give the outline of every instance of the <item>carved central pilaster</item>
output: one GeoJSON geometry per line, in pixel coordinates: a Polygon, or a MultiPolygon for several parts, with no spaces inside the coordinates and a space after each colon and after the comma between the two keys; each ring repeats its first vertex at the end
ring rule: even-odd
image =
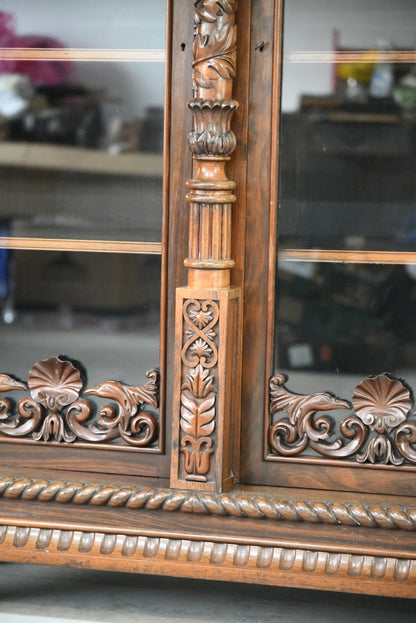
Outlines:
{"type": "Polygon", "coordinates": [[[195,0],[195,24],[193,48],[193,99],[187,104],[193,115],[193,129],[189,136],[189,146],[193,155],[193,178],[187,182],[187,201],[190,209],[188,255],[184,262],[188,270],[188,286],[176,290],[175,384],[172,447],[171,486],[212,492],[230,488],[238,479],[240,410],[239,399],[241,341],[240,336],[240,289],[230,286],[230,272],[234,265],[231,252],[232,207],[236,200],[234,193],[236,184],[227,177],[226,166],[236,145],[236,138],[231,128],[231,121],[238,104],[232,97],[233,78],[236,74],[236,52],[237,30],[235,18],[238,3],[234,0],[195,0]]]}

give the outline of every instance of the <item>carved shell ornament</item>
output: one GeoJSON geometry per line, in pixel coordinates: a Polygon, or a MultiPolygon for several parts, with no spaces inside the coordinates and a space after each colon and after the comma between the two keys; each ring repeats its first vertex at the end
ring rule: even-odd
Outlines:
{"type": "Polygon", "coordinates": [[[6,398],[0,398],[0,441],[5,441],[7,437],[24,438],[33,441],[74,443],[72,442],[112,442],[111,447],[117,446],[124,449],[129,447],[144,448],[152,446],[157,440],[158,430],[158,422],[155,414],[143,408],[147,406],[157,410],[159,393],[159,375],[157,370],[150,370],[146,375],[149,380],[145,385],[132,387],[117,381],[107,381],[96,387],[85,387],[83,368],[79,363],[62,356],[39,361],[30,370],[27,384],[5,374],[0,374],[0,394],[5,392],[30,390],[30,397],[27,396],[19,401],[15,413],[11,401],[6,398]],[[112,402],[103,406],[97,405],[83,396],[94,396],[103,401],[111,400],[112,402]],[[119,439],[118,444],[112,443],[119,439]]]}
{"type": "Polygon", "coordinates": [[[414,402],[412,391],[404,381],[389,374],[385,373],[365,379],[355,388],[352,399],[352,405],[348,402],[339,399],[329,393],[302,395],[291,392],[284,386],[288,378],[281,374],[274,375],[270,383],[270,413],[272,420],[268,433],[269,445],[272,452],[269,459],[279,456],[298,456],[308,448],[326,458],[353,458],[360,463],[378,463],[397,466],[403,464],[405,460],[416,464],[416,451],[413,446],[416,442],[416,422],[410,419],[414,402]],[[354,410],[339,423],[339,434],[336,433],[336,421],[334,415],[322,415],[323,411],[335,411],[339,409],[354,410]],[[279,417],[275,420],[275,414],[287,414],[288,417],[279,417]]]}
{"type": "Polygon", "coordinates": [[[386,374],[380,375],[363,380],[356,388],[353,395],[352,402],[356,415],[371,429],[381,434],[388,433],[405,420],[412,406],[411,390],[401,380],[393,378],[386,374]]]}
{"type": "Polygon", "coordinates": [[[57,358],[50,358],[39,362],[33,366],[29,373],[28,384],[32,398],[44,406],[51,412],[55,412],[75,401],[78,397],[83,385],[80,372],[70,361],[64,360],[57,358]]]}

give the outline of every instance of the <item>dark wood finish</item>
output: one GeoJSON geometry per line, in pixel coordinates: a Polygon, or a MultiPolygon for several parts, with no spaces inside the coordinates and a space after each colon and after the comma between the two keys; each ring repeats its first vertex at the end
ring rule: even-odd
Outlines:
{"type": "MultiPolygon", "coordinates": [[[[172,158],[169,165],[169,173],[168,212],[166,220],[169,236],[169,242],[167,250],[167,290],[166,305],[167,331],[166,354],[166,413],[170,415],[173,411],[174,364],[175,358],[175,310],[176,288],[186,283],[186,274],[184,263],[188,248],[189,212],[186,208],[186,190],[185,181],[192,176],[192,155],[188,147],[188,135],[192,128],[192,116],[186,105],[187,95],[192,90],[192,68],[193,12],[192,3],[188,0],[176,0],[170,4],[172,8],[171,62],[171,71],[172,79],[169,98],[171,114],[169,132],[172,158]]],[[[171,435],[171,426],[168,425],[165,433],[166,449],[166,460],[163,466],[163,475],[169,475],[170,469],[171,435]]]]}
{"type": "Polygon", "coordinates": [[[346,554],[330,554],[316,550],[303,551],[291,548],[248,546],[201,540],[177,539],[136,535],[95,533],[72,530],[44,528],[25,528],[11,525],[3,528],[1,533],[0,556],[6,561],[38,562],[42,564],[67,565],[70,559],[73,566],[162,575],[208,579],[218,579],[219,575],[223,580],[291,586],[295,587],[350,591],[360,593],[377,593],[376,588],[383,581],[384,595],[413,598],[416,573],[416,562],[406,559],[399,561],[389,557],[346,554]],[[333,589],[335,579],[338,587],[333,589]]]}
{"type": "MultiPolygon", "coordinates": [[[[411,531],[416,529],[416,510],[413,497],[384,496],[382,503],[379,496],[361,496],[346,494],[342,503],[336,500],[337,496],[328,492],[299,490],[295,488],[261,488],[236,486],[230,493],[208,493],[172,489],[154,485],[154,480],[138,486],[137,482],[107,485],[95,481],[91,483],[67,480],[67,474],[61,473],[62,480],[48,480],[44,478],[22,477],[18,478],[5,476],[0,479],[0,496],[9,500],[19,500],[80,506],[89,505],[96,507],[123,508],[139,511],[161,511],[169,514],[176,513],[199,516],[230,517],[247,520],[265,519],[280,522],[288,521],[309,523],[315,525],[320,524],[411,531]]],[[[77,512],[71,508],[70,513],[77,512]]]]}
{"type": "Polygon", "coordinates": [[[174,448],[172,459],[171,486],[205,491],[220,491],[230,488],[238,479],[239,457],[239,404],[234,399],[234,390],[238,393],[240,380],[238,363],[239,347],[240,288],[235,288],[213,291],[207,291],[184,288],[177,291],[177,343],[176,372],[176,387],[180,388],[179,403],[173,414],[174,448]]]}
{"type": "Polygon", "coordinates": [[[174,397],[172,421],[171,485],[198,490],[220,491],[230,488],[238,479],[239,462],[240,410],[238,402],[232,399],[232,393],[240,385],[240,288],[230,286],[230,272],[235,264],[231,256],[231,228],[232,206],[235,202],[235,182],[227,179],[226,166],[237,143],[230,124],[238,103],[231,98],[236,69],[237,36],[236,15],[238,4],[235,0],[195,0],[195,27],[193,47],[193,99],[189,104],[194,120],[194,127],[189,136],[189,146],[193,155],[193,177],[187,183],[190,214],[189,222],[188,255],[184,263],[188,270],[188,287],[176,290],[175,369],[174,397]]]}
{"type": "MultiPolygon", "coordinates": [[[[270,231],[269,217],[271,211],[269,201],[275,186],[275,181],[271,181],[270,154],[275,153],[277,138],[271,134],[272,113],[276,128],[279,105],[278,91],[279,83],[277,75],[272,83],[273,67],[279,66],[280,60],[279,40],[274,41],[275,28],[280,32],[282,2],[271,2],[263,0],[252,4],[250,47],[250,86],[247,167],[247,213],[246,217],[243,346],[242,404],[241,473],[242,482],[272,484],[267,464],[262,462],[264,437],[264,431],[258,423],[263,422],[263,413],[267,405],[267,377],[273,373],[270,358],[271,352],[266,351],[268,342],[273,337],[272,326],[268,325],[274,311],[274,288],[273,273],[269,275],[268,269],[275,259],[273,248],[269,251],[266,242],[274,236],[276,231],[270,231]],[[264,47],[255,49],[258,42],[264,42],[264,47]]],[[[276,154],[272,159],[276,165],[276,154]]],[[[274,206],[277,199],[273,196],[274,206]]]]}
{"type": "MultiPolygon", "coordinates": [[[[411,597],[416,597],[416,527],[414,434],[406,386],[393,378],[397,422],[391,423],[391,399],[387,411],[380,403],[381,390],[369,400],[368,382],[360,385],[352,400],[358,428],[389,440],[393,451],[384,453],[385,464],[329,457],[281,456],[276,429],[288,420],[302,444],[305,418],[315,422],[315,396],[298,396],[283,387],[283,380],[275,377],[271,395],[270,422],[268,383],[272,374],[279,107],[281,58],[282,1],[178,0],[169,3],[169,65],[167,74],[168,120],[166,125],[165,210],[162,300],[162,349],[161,426],[165,413],[168,425],[158,442],[139,453],[133,447],[107,443],[54,440],[57,422],[80,397],[79,379],[73,377],[66,395],[59,382],[49,394],[36,369],[30,378],[32,408],[55,418],[44,434],[50,441],[13,439],[0,444],[0,560],[5,560],[217,579],[411,597]],[[191,103],[195,124],[183,98],[192,88],[194,9],[198,18],[194,73],[196,97],[191,103]],[[243,375],[240,370],[242,298],[244,302],[243,335],[243,375]],[[210,47],[210,36],[217,47],[228,41],[217,58],[210,47]],[[233,111],[237,148],[229,161],[235,143],[230,124],[233,111]],[[400,456],[406,460],[398,467],[388,458],[400,456]],[[236,61],[234,15],[239,33],[236,61]],[[229,70],[218,73],[219,61],[225,61],[229,70]],[[57,405],[51,397],[67,397],[57,405]],[[231,99],[231,87],[241,108],[231,99]],[[240,403],[244,406],[240,433],[240,403]],[[186,146],[190,131],[192,153],[186,146]]],[[[149,402],[154,406],[155,393],[144,396],[146,385],[131,388],[110,382],[108,387],[94,388],[85,395],[104,394],[126,411],[120,397],[127,393],[133,406],[124,419],[131,422],[149,402]]],[[[26,386],[6,375],[0,379],[6,391],[27,390],[26,386]]],[[[307,428],[314,445],[327,447],[327,439],[314,439],[314,426],[307,428]]],[[[380,440],[367,456],[379,458],[380,440]]],[[[380,388],[389,386],[388,377],[382,377],[380,388]]],[[[30,427],[30,417],[18,425],[30,427]]]]}

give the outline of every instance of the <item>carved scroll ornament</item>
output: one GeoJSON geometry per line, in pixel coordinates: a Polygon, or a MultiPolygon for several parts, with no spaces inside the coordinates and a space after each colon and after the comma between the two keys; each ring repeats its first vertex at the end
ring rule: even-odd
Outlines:
{"type": "Polygon", "coordinates": [[[0,398],[0,436],[19,438],[31,437],[35,441],[72,443],[78,441],[96,442],[103,443],[119,440],[130,446],[141,448],[150,446],[157,440],[158,424],[155,415],[143,409],[145,405],[156,409],[158,405],[158,370],[150,370],[146,375],[149,380],[144,386],[132,387],[116,381],[107,381],[96,387],[84,387],[84,380],[81,365],[65,358],[53,357],[35,364],[29,372],[28,383],[19,381],[7,374],[0,374],[0,393],[30,390],[30,397],[23,397],[15,407],[9,398],[0,398]],[[98,417],[95,417],[96,404],[84,396],[94,396],[98,398],[113,401],[98,408],[98,417]]]}
{"type": "Polygon", "coordinates": [[[299,456],[308,448],[322,456],[330,458],[353,458],[360,463],[376,463],[398,466],[405,462],[416,463],[416,421],[409,419],[413,414],[414,401],[412,391],[404,381],[386,373],[364,379],[355,389],[351,403],[340,399],[329,393],[320,393],[309,395],[301,395],[290,392],[285,386],[288,377],[282,374],[277,374],[270,381],[270,413],[272,418],[278,414],[278,419],[273,420],[269,428],[269,445],[274,455],[287,456],[299,456]],[[334,411],[339,409],[354,411],[340,422],[338,436],[335,431],[336,424],[334,416],[322,414],[326,411],[334,411]],[[279,417],[281,413],[286,413],[288,417],[279,417]]]}

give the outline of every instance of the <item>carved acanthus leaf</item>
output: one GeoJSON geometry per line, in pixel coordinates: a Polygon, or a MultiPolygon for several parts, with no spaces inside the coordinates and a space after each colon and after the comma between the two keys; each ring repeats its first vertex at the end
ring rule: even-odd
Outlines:
{"type": "Polygon", "coordinates": [[[232,80],[235,76],[236,27],[235,22],[235,15],[238,3],[234,0],[195,0],[195,34],[193,50],[194,61],[193,66],[194,92],[199,88],[208,90],[213,88],[213,83],[219,79],[232,80]]]}

